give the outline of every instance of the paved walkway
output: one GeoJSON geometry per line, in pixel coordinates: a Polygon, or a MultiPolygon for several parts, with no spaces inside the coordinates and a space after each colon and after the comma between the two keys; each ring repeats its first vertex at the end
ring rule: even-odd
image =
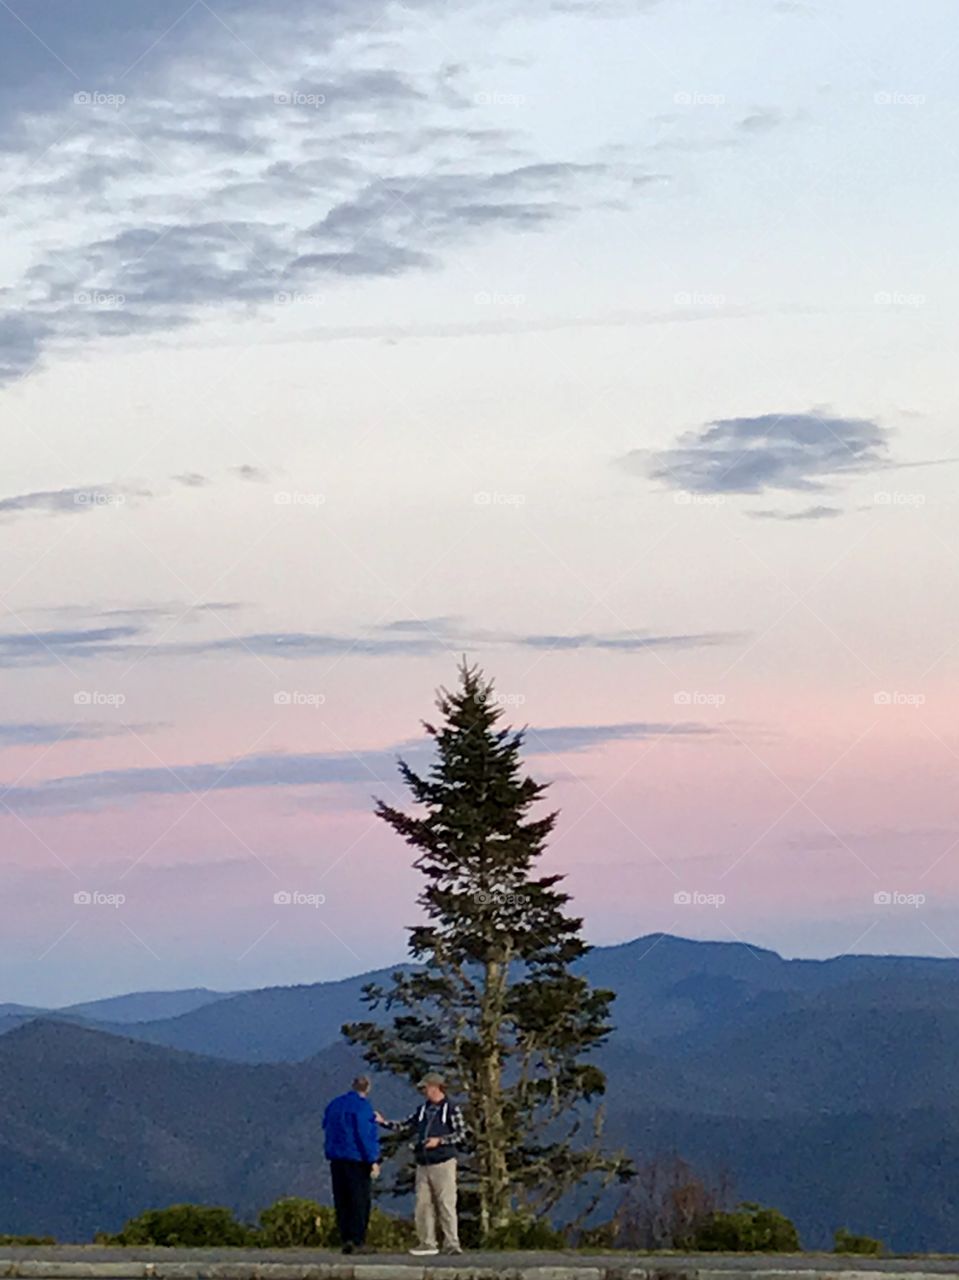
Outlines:
{"type": "Polygon", "coordinates": [[[891,1274],[902,1280],[959,1278],[959,1258],[872,1259],[819,1254],[767,1255],[639,1255],[614,1252],[592,1255],[570,1252],[466,1253],[458,1257],[413,1258],[408,1255],[377,1254],[348,1256],[317,1250],[163,1249],[54,1246],[48,1247],[0,1247],[0,1277],[21,1277],[33,1280],[304,1280],[503,1280],[667,1280],[826,1280],[841,1275],[842,1280],[875,1280],[876,1273],[891,1274]]]}

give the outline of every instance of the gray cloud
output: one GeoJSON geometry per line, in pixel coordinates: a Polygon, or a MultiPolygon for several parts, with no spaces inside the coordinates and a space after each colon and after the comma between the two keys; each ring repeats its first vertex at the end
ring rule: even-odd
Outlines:
{"type": "Polygon", "coordinates": [[[119,506],[130,500],[154,497],[152,491],[113,484],[106,484],[33,492],[0,499],[0,518],[20,515],[32,512],[51,514],[84,514],[102,507],[119,506]]]}
{"type": "Polygon", "coordinates": [[[780,111],[769,108],[760,108],[746,116],[738,122],[738,128],[748,133],[758,133],[770,131],[780,126],[784,121],[784,116],[780,111]]]}
{"type": "Polygon", "coordinates": [[[387,67],[356,71],[353,75],[321,80],[301,79],[292,87],[291,98],[318,99],[322,106],[351,105],[368,109],[395,108],[398,104],[423,101],[428,95],[409,77],[387,67]]]}
{"type": "MultiPolygon", "coordinates": [[[[390,787],[397,783],[397,758],[401,756],[421,768],[429,761],[429,744],[421,738],[383,749],[303,754],[271,753],[231,760],[178,766],[108,770],[56,778],[34,786],[15,786],[4,791],[3,805],[16,813],[59,812],[96,809],[125,803],[143,795],[181,795],[244,789],[336,785],[390,787]]],[[[563,726],[528,730],[527,754],[538,757],[597,749],[609,742],[646,739],[668,733],[680,739],[701,739],[719,731],[698,724],[659,725],[640,722],[599,726],[563,726]]]]}
{"type": "Polygon", "coordinates": [[[772,509],[767,509],[747,512],[751,517],[759,519],[768,519],[786,522],[794,522],[815,521],[834,518],[845,514],[841,508],[823,505],[814,505],[799,511],[791,512],[772,509]]]}
{"type": "MultiPolygon", "coordinates": [[[[39,360],[49,330],[48,326],[39,316],[20,315],[0,317],[0,385],[16,381],[28,373],[39,360]]],[[[12,290],[0,289],[0,301],[4,301],[4,295],[10,294],[12,290]]]]}
{"type": "MultiPolygon", "coordinates": [[[[389,245],[427,261],[425,248],[474,231],[499,226],[515,230],[535,230],[573,211],[573,207],[555,198],[585,178],[596,181],[610,172],[605,165],[540,163],[486,173],[435,174],[424,178],[415,173],[371,183],[357,196],[339,204],[309,230],[311,235],[329,242],[331,252],[349,249],[359,236],[366,237],[373,231],[381,252],[389,245]]],[[[299,262],[315,262],[315,256],[299,262]]]]}
{"type": "MultiPolygon", "coordinates": [[[[0,633],[0,667],[45,666],[60,662],[68,665],[84,660],[110,658],[129,661],[145,658],[196,657],[232,654],[292,659],[353,654],[360,656],[396,656],[435,653],[445,649],[444,640],[426,635],[379,636],[375,635],[339,636],[321,633],[271,632],[176,642],[151,643],[147,612],[136,610],[126,615],[122,610],[118,615],[131,618],[125,625],[84,628],[57,628],[0,633]]],[[[153,616],[166,618],[181,616],[171,610],[153,616]]],[[[207,606],[209,612],[217,612],[218,606],[207,606]]],[[[183,615],[195,614],[196,610],[188,609],[183,615]]]]}
{"type": "Polygon", "coordinates": [[[531,728],[526,731],[525,745],[529,754],[563,754],[584,751],[612,742],[651,739],[668,735],[684,738],[703,738],[716,736],[720,731],[714,727],[695,723],[677,723],[633,722],[601,726],[570,726],[551,728],[531,728]]]}
{"type": "MultiPolygon", "coordinates": [[[[658,115],[650,123],[667,128],[664,136],[652,143],[651,149],[655,152],[700,153],[739,149],[787,123],[787,117],[778,109],[760,106],[730,123],[723,112],[711,112],[706,116],[700,111],[689,112],[688,102],[694,95],[686,92],[687,105],[684,110],[658,115]]],[[[725,105],[725,98],[717,96],[715,106],[725,105]]]]}
{"type": "Polygon", "coordinates": [[[809,492],[822,491],[843,475],[867,472],[889,465],[887,433],[876,421],[839,417],[811,412],[770,414],[713,421],[701,429],[683,434],[672,448],[659,451],[633,451],[619,461],[628,470],[660,481],[671,488],[703,493],[762,493],[768,490],[809,492]]]}
{"type": "Polygon", "coordinates": [[[422,619],[416,618],[407,618],[397,619],[380,625],[377,629],[382,632],[388,633],[393,632],[435,632],[439,634],[449,634],[459,626],[459,620],[446,615],[422,619]]]}
{"type": "Polygon", "coordinates": [[[159,620],[180,619],[190,621],[199,621],[210,614],[231,613],[237,612],[247,607],[243,602],[229,601],[214,601],[189,604],[181,602],[152,605],[106,608],[98,611],[96,616],[102,619],[115,619],[122,618],[141,624],[159,620]]]}
{"type": "Polygon", "coordinates": [[[173,619],[198,623],[205,614],[241,609],[236,602],[212,603],[189,606],[168,605],[100,611],[97,615],[104,622],[119,620],[117,625],[86,627],[38,627],[30,631],[0,633],[0,667],[45,666],[58,661],[67,665],[90,659],[112,658],[129,662],[142,659],[197,658],[235,655],[294,661],[319,657],[412,656],[492,648],[527,648],[538,650],[637,653],[652,649],[686,650],[733,643],[743,637],[730,633],[694,633],[654,634],[641,632],[557,634],[519,634],[482,631],[450,619],[402,619],[350,635],[315,632],[249,632],[185,640],[151,639],[150,623],[173,619]]]}
{"type": "MultiPolygon", "coordinates": [[[[76,722],[68,724],[60,723],[9,723],[0,723],[0,747],[32,747],[52,744],[63,741],[90,741],[125,735],[131,726],[113,724],[76,722]]],[[[135,727],[140,733],[148,731],[149,726],[140,725],[135,727]]]]}
{"type": "Polygon", "coordinates": [[[340,656],[352,653],[361,656],[413,655],[438,652],[446,648],[444,639],[427,634],[382,636],[376,634],[347,636],[307,632],[263,632],[155,647],[158,655],[197,656],[236,653],[286,659],[301,659],[322,656],[340,656]]]}
{"type": "MultiPolygon", "coordinates": [[[[156,489],[112,482],[96,485],[66,487],[53,490],[43,490],[0,498],[0,520],[34,513],[50,515],[81,514],[108,507],[117,507],[160,496],[156,489]]],[[[227,474],[247,482],[262,483],[269,479],[268,473],[262,468],[247,464],[227,468],[227,474]]],[[[200,488],[213,484],[214,477],[194,472],[185,472],[170,477],[173,483],[185,488],[200,488]]]]}
{"type": "Polygon", "coordinates": [[[589,633],[566,635],[534,634],[511,637],[507,642],[530,648],[563,650],[594,649],[627,652],[636,652],[648,649],[682,649],[707,647],[729,643],[742,638],[732,633],[700,633],[655,635],[629,632],[604,635],[589,633]]]}
{"type": "Polygon", "coordinates": [[[244,464],[230,468],[230,471],[233,476],[245,481],[255,483],[265,483],[269,478],[268,474],[263,468],[248,464],[244,464]]]}
{"type": "Polygon", "coordinates": [[[71,659],[84,659],[122,654],[125,645],[140,634],[140,628],[132,625],[82,629],[57,628],[35,631],[0,633],[0,667],[48,665],[58,661],[67,662],[71,659]]]}
{"type": "MultiPolygon", "coordinates": [[[[430,67],[409,11],[378,0],[316,6],[303,0],[282,0],[267,13],[250,0],[219,0],[215,14],[202,0],[185,10],[173,0],[153,0],[140,17],[122,0],[88,0],[83,24],[69,0],[48,0],[32,18],[33,35],[0,6],[0,120],[14,164],[11,210],[23,235],[17,247],[28,266],[3,294],[13,318],[0,322],[0,385],[27,374],[46,349],[182,330],[215,308],[240,311],[276,304],[290,294],[361,277],[387,277],[431,267],[452,246],[489,234],[534,231],[636,188],[625,166],[524,158],[529,139],[516,129],[491,128],[465,70],[438,56],[430,67]],[[63,230],[52,253],[46,227],[53,221],[63,230]]],[[[412,8],[444,20],[437,0],[419,0],[412,8]]],[[[468,2],[463,10],[477,19],[480,9],[468,2]]]]}
{"type": "Polygon", "coordinates": [[[306,254],[297,258],[292,265],[295,270],[315,271],[324,275],[366,277],[393,276],[414,268],[426,268],[435,261],[430,255],[367,237],[362,250],[348,250],[306,254]]]}

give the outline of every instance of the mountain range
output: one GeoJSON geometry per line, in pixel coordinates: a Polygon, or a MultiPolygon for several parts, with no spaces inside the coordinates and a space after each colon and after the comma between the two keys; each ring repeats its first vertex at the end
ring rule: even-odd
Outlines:
{"type": "MultiPolygon", "coordinates": [[[[701,942],[653,934],[616,947],[595,948],[581,964],[592,981],[616,991],[614,1034],[599,1056],[607,1075],[607,1140],[638,1157],[677,1152],[705,1173],[728,1172],[740,1197],[774,1204],[795,1220],[807,1247],[826,1247],[838,1225],[879,1236],[897,1250],[947,1250],[959,1247],[959,960],[851,955],[827,961],[791,960],[746,944],[701,942]]],[[[192,991],[131,994],[54,1011],[0,1005],[0,1084],[7,1120],[0,1137],[0,1232],[51,1233],[63,1239],[86,1239],[145,1208],[183,1200],[229,1204],[245,1216],[284,1194],[327,1195],[319,1120],[325,1100],[343,1087],[360,1061],[339,1035],[342,1022],[362,1014],[361,988],[386,972],[338,981],[234,993],[192,991]]],[[[376,1083],[376,1103],[389,1112],[411,1104],[405,1084],[384,1078],[376,1083]]]]}

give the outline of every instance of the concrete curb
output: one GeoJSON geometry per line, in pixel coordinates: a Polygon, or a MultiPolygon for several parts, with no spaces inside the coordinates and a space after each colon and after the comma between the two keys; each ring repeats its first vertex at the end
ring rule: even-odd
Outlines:
{"type": "MultiPolygon", "coordinates": [[[[146,1261],[139,1259],[99,1261],[75,1261],[0,1257],[0,1276],[17,1280],[876,1280],[877,1271],[837,1268],[780,1269],[767,1267],[724,1269],[705,1267],[654,1267],[549,1265],[513,1267],[438,1265],[362,1262],[295,1263],[227,1261],[146,1261]]],[[[895,1280],[959,1280],[959,1263],[955,1271],[895,1271],[895,1280]]]]}

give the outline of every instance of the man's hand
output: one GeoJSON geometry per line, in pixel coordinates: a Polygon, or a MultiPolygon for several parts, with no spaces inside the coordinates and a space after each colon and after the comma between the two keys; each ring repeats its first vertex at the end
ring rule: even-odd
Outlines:
{"type": "Polygon", "coordinates": [[[374,1179],[378,1179],[380,1175],[381,1171],[380,1163],[374,1163],[371,1167],[371,1177],[374,1179]]]}
{"type": "Polygon", "coordinates": [[[427,1138],[424,1144],[424,1148],[427,1150],[435,1149],[441,1145],[441,1139],[438,1137],[427,1138]]]}
{"type": "Polygon", "coordinates": [[[379,1111],[374,1111],[374,1118],[377,1124],[384,1126],[388,1123],[384,1117],[379,1111]]]}

